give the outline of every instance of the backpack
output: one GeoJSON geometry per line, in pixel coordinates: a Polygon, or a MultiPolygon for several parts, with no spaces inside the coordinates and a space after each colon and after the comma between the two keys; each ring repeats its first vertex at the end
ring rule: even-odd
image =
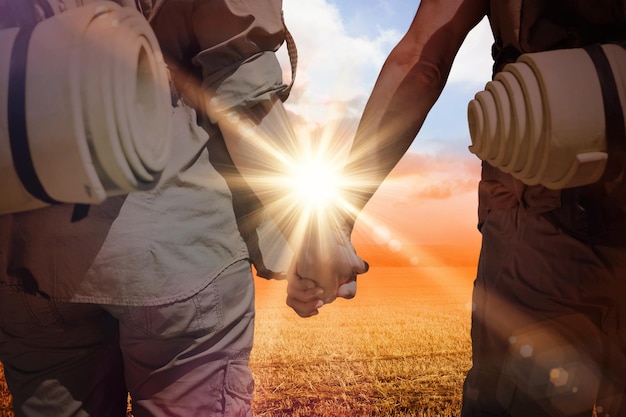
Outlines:
{"type": "Polygon", "coordinates": [[[498,72],[506,63],[513,62],[522,53],[543,51],[566,48],[582,47],[593,44],[626,40],[626,3],[622,0],[492,0],[490,4],[489,18],[495,40],[492,52],[495,63],[493,72],[498,72]]]}
{"type": "MultiPolygon", "coordinates": [[[[619,43],[626,46],[626,2],[622,0],[492,0],[490,4],[489,18],[494,36],[492,51],[494,61],[493,74],[500,72],[506,64],[515,62],[521,54],[569,48],[586,48],[590,54],[597,54],[598,45],[604,43],[619,43]]],[[[624,167],[620,166],[617,174],[605,175],[604,179],[591,185],[561,190],[561,206],[545,214],[546,218],[565,232],[579,239],[592,244],[626,246],[626,184],[624,167]]],[[[618,128],[613,135],[614,148],[621,154],[626,152],[626,138],[623,119],[617,121],[618,128]]],[[[603,90],[605,108],[614,113],[615,91],[611,92],[609,87],[603,90]]],[[[607,82],[606,72],[596,65],[601,82],[607,82]]],[[[616,124],[614,120],[607,119],[607,126],[616,124]]],[[[601,61],[601,57],[591,57],[595,61],[601,61]]]]}

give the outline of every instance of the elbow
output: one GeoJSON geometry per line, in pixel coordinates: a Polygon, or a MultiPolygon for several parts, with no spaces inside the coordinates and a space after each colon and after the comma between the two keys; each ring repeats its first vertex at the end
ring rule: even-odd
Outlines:
{"type": "Polygon", "coordinates": [[[445,85],[449,71],[445,65],[423,58],[414,63],[410,71],[414,75],[410,78],[424,89],[432,89],[436,91],[441,91],[445,85]]]}
{"type": "Polygon", "coordinates": [[[437,91],[441,91],[445,85],[451,66],[451,62],[449,62],[442,57],[425,54],[423,49],[419,51],[406,50],[405,48],[397,48],[389,58],[389,63],[396,67],[398,72],[405,75],[402,78],[411,83],[421,91],[430,90],[437,91]]]}

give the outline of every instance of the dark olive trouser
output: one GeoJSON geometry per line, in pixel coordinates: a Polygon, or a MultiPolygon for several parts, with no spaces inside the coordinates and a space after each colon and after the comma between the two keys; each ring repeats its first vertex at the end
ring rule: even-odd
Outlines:
{"type": "Polygon", "coordinates": [[[591,416],[595,404],[598,416],[626,416],[626,246],[585,243],[558,227],[544,214],[560,204],[559,193],[544,189],[522,186],[511,178],[488,166],[484,168],[481,186],[480,228],[483,236],[482,247],[473,298],[472,329],[473,365],[465,381],[462,416],[503,416],[526,417],[591,416]]]}

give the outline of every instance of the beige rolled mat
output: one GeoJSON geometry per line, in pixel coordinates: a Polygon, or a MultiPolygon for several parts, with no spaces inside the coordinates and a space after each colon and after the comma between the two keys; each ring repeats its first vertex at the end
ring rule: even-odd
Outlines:
{"type": "Polygon", "coordinates": [[[0,214],[21,211],[56,203],[98,204],[108,196],[152,188],[156,185],[167,162],[170,151],[173,110],[166,67],[155,36],[145,18],[133,8],[122,7],[103,0],[50,17],[31,28],[13,28],[0,31],[0,214]]]}
{"type": "MultiPolygon", "coordinates": [[[[552,189],[559,189],[590,184],[602,178],[609,158],[607,151],[607,132],[601,80],[593,60],[585,49],[575,48],[544,52],[524,54],[515,62],[504,67],[468,105],[468,119],[472,145],[468,148],[481,159],[519,179],[528,185],[540,184],[552,189]]],[[[621,113],[626,114],[626,51],[621,45],[605,44],[599,47],[608,61],[617,90],[611,93],[620,99],[616,107],[621,107],[621,113]]]]}

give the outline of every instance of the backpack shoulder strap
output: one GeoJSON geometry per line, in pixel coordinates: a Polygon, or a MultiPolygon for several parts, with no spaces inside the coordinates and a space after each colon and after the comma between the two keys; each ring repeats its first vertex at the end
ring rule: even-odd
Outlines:
{"type": "Polygon", "coordinates": [[[290,82],[285,89],[281,91],[279,95],[282,101],[285,101],[288,97],[295,81],[297,69],[298,54],[294,38],[292,36],[285,23],[284,17],[284,13],[281,13],[281,20],[283,24],[288,55],[290,60],[291,72],[291,78],[290,82]]]}

